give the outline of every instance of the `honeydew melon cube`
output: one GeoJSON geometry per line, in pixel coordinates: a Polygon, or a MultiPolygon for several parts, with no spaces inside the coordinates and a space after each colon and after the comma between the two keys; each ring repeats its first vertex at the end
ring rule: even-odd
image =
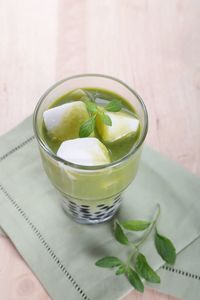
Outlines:
{"type": "Polygon", "coordinates": [[[110,163],[110,159],[108,150],[107,149],[104,144],[100,142],[97,138],[93,137],[89,137],[85,138],[79,138],[71,140],[66,141],[62,143],[57,152],[57,156],[67,161],[80,165],[89,166],[93,166],[105,164],[110,163]]]}
{"type": "Polygon", "coordinates": [[[82,101],[75,101],[51,108],[47,110],[43,113],[44,123],[47,130],[48,134],[51,138],[55,140],[62,141],[79,137],[79,130],[82,123],[89,119],[89,115],[85,105],[82,101]]]}
{"type": "Polygon", "coordinates": [[[99,118],[97,121],[97,126],[98,132],[101,138],[104,142],[113,142],[126,136],[132,133],[136,133],[139,128],[139,120],[133,116],[125,112],[107,112],[106,113],[110,118],[112,122],[112,126],[108,126],[103,123],[99,118]]]}

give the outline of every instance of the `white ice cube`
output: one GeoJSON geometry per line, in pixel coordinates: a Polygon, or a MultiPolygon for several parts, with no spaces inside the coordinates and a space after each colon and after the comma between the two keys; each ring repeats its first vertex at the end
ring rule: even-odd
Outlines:
{"type": "Polygon", "coordinates": [[[106,113],[110,118],[112,122],[112,126],[108,126],[104,124],[101,120],[98,120],[97,125],[98,131],[103,141],[108,142],[113,142],[129,134],[137,132],[137,131],[139,127],[139,120],[136,118],[127,113],[123,112],[106,112],[106,113]]]}
{"type": "Polygon", "coordinates": [[[81,101],[77,101],[68,103],[55,107],[51,108],[47,110],[43,113],[44,122],[49,135],[53,138],[58,140],[63,141],[67,139],[77,138],[79,135],[79,131],[81,124],[89,118],[89,115],[86,108],[85,104],[81,101]]]}
{"type": "Polygon", "coordinates": [[[57,156],[65,160],[76,164],[88,166],[92,166],[110,163],[110,159],[109,154],[107,149],[97,138],[89,137],[87,138],[79,138],[71,140],[66,141],[62,143],[57,152],[57,156]]]}

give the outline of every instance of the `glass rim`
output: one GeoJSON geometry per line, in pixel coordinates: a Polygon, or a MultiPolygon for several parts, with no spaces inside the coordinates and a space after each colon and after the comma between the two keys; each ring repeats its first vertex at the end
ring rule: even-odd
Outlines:
{"type": "Polygon", "coordinates": [[[80,74],[68,77],[58,81],[49,88],[46,91],[40,98],[35,108],[33,115],[33,127],[36,138],[39,144],[46,153],[51,157],[57,161],[62,163],[75,169],[90,170],[99,170],[117,166],[123,163],[133,156],[142,145],[144,141],[147,134],[148,128],[148,115],[146,107],[141,97],[131,88],[127,84],[120,80],[112,76],[95,73],[83,73],[85,74],[80,74]],[[141,106],[142,110],[144,114],[144,125],[142,129],[141,135],[138,141],[128,153],[120,159],[107,164],[97,165],[93,166],[81,165],[70,162],[59,157],[52,151],[41,137],[38,131],[37,120],[38,113],[41,105],[46,98],[55,88],[63,83],[72,79],[81,78],[84,77],[97,77],[109,79],[115,81],[119,83],[129,90],[137,99],[141,106]]]}

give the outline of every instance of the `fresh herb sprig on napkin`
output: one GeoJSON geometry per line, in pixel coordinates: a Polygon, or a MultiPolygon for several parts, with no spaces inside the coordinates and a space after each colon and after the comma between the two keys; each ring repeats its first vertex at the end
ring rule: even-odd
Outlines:
{"type": "Polygon", "coordinates": [[[142,278],[152,283],[160,283],[160,277],[153,269],[149,264],[147,258],[141,253],[140,248],[145,242],[149,236],[152,231],[154,231],[154,242],[157,252],[165,262],[172,265],[175,263],[176,257],[176,251],[174,246],[172,242],[166,237],[159,234],[157,228],[157,223],[160,213],[160,205],[158,205],[155,215],[151,222],[142,220],[135,220],[121,221],[115,220],[114,225],[114,236],[117,241],[121,244],[125,246],[129,246],[131,250],[129,255],[125,261],[123,261],[119,258],[114,256],[107,256],[102,258],[95,263],[97,267],[110,268],[117,268],[115,275],[125,275],[132,286],[138,291],[143,292],[144,290],[144,285],[142,281],[142,278]],[[131,241],[129,235],[126,233],[132,231],[145,231],[138,241],[131,241]]]}

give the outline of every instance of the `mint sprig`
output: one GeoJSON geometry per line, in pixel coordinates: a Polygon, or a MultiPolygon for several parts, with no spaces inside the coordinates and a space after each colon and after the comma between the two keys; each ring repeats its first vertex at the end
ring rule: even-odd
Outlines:
{"type": "Polygon", "coordinates": [[[81,125],[79,132],[79,137],[83,138],[84,137],[88,137],[95,130],[97,117],[101,120],[102,123],[108,126],[112,126],[112,121],[110,117],[106,113],[106,111],[113,112],[117,112],[121,110],[122,106],[121,102],[117,100],[113,100],[108,103],[105,107],[98,107],[96,103],[95,104],[95,99],[93,95],[87,91],[86,93],[81,99],[85,104],[88,112],[90,116],[90,118],[81,125]]]}
{"type": "Polygon", "coordinates": [[[150,265],[147,259],[143,253],[141,253],[140,249],[152,232],[154,232],[154,242],[157,252],[162,258],[166,262],[170,264],[174,264],[176,257],[176,251],[174,245],[170,239],[159,234],[156,227],[160,214],[160,205],[158,205],[157,209],[153,218],[152,221],[136,220],[118,221],[117,219],[114,223],[114,236],[117,241],[122,245],[130,247],[130,252],[128,256],[126,262],[117,257],[113,256],[108,256],[104,257],[96,262],[96,266],[107,268],[113,268],[117,267],[115,274],[118,275],[125,275],[128,280],[133,287],[140,292],[144,292],[144,287],[143,283],[141,279],[142,278],[149,282],[158,284],[161,281],[159,276],[153,269],[150,265]],[[132,241],[130,238],[130,231],[134,234],[134,231],[140,232],[144,232],[140,237],[132,241]]]}
{"type": "Polygon", "coordinates": [[[92,117],[82,124],[79,131],[79,136],[82,137],[87,137],[94,131],[95,125],[95,120],[96,116],[92,116],[92,117]]]}

